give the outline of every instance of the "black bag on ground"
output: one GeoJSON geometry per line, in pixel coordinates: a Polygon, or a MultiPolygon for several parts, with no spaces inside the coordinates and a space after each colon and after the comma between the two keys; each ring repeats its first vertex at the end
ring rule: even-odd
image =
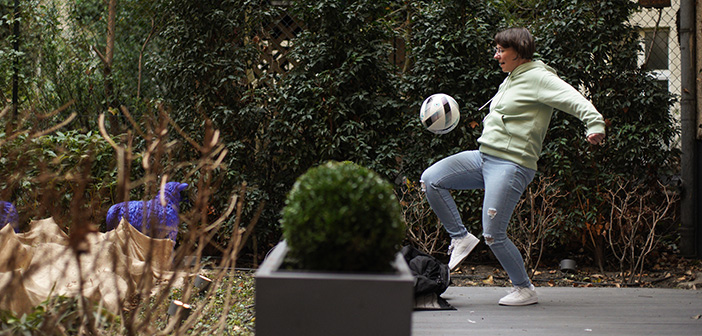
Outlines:
{"type": "Polygon", "coordinates": [[[415,297],[432,293],[438,296],[442,294],[448,287],[450,283],[450,272],[448,266],[432,256],[422,252],[411,246],[404,246],[401,251],[415,279],[414,290],[415,297]]]}

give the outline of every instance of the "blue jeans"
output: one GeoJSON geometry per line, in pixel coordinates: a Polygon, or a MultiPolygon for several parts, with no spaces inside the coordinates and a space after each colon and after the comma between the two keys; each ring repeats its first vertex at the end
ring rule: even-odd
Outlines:
{"type": "Polygon", "coordinates": [[[445,158],[435,163],[424,171],[421,181],[429,203],[451,238],[460,238],[466,236],[468,232],[463,224],[456,204],[449,190],[485,189],[482,213],[482,225],[485,241],[508,274],[514,286],[527,287],[531,284],[526,272],[523,259],[518,249],[508,237],[506,231],[512,214],[524,191],[535,175],[535,171],[512,162],[475,151],[462,152],[445,158]]]}

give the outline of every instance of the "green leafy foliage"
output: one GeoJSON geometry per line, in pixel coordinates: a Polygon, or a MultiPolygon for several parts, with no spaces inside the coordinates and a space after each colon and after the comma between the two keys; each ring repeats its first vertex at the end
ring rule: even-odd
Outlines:
{"type": "MultiPolygon", "coordinates": [[[[539,164],[543,173],[556,181],[559,188],[570,193],[570,197],[564,198],[555,206],[571,210],[568,217],[551,238],[561,243],[583,245],[595,250],[602,249],[597,240],[588,238],[601,236],[606,225],[606,216],[610,211],[603,199],[606,190],[613,188],[615,178],[620,178],[654,186],[657,180],[675,174],[673,168],[679,153],[673,142],[678,132],[670,111],[674,98],[649,75],[636,65],[639,48],[639,38],[636,29],[628,23],[628,18],[638,7],[630,1],[574,1],[546,1],[540,9],[549,20],[539,20],[535,29],[538,35],[537,48],[543,59],[556,68],[566,81],[585,92],[606,119],[608,136],[604,147],[592,146],[583,141],[584,128],[580,122],[562,113],[556,113],[539,164]]],[[[598,262],[602,262],[602,256],[597,256],[598,262]]]]}
{"type": "Polygon", "coordinates": [[[400,207],[391,185],[374,172],[351,162],[332,162],[310,169],[298,178],[287,197],[281,221],[285,238],[290,248],[290,255],[305,269],[331,271],[385,271],[390,269],[390,263],[399,249],[405,234],[400,207]]]}
{"type": "MultiPolygon", "coordinates": [[[[489,109],[478,110],[492,97],[502,79],[499,69],[491,58],[494,45],[492,38],[497,30],[501,15],[491,3],[471,1],[414,2],[406,7],[408,22],[406,33],[411,63],[403,77],[403,91],[406,95],[406,126],[404,132],[409,133],[403,148],[403,173],[413,181],[418,181],[423,170],[443,157],[468,149],[477,149],[477,140],[481,132],[480,124],[489,109]],[[457,128],[448,134],[437,136],[425,130],[417,118],[421,102],[430,95],[438,92],[447,93],[457,100],[461,113],[461,120],[457,128]]],[[[481,231],[479,210],[482,205],[480,194],[474,190],[454,193],[465,224],[473,231],[481,231]]]]}
{"type": "MultiPolygon", "coordinates": [[[[0,187],[3,191],[2,199],[14,202],[19,212],[21,226],[32,220],[53,216],[60,222],[70,227],[70,213],[72,200],[77,197],[89,200],[86,204],[79,205],[93,222],[101,224],[106,208],[113,203],[102,201],[110,198],[110,194],[116,187],[114,151],[105,140],[98,134],[90,132],[84,134],[77,131],[60,132],[35,138],[24,135],[0,147],[2,154],[0,158],[0,187]],[[80,176],[90,176],[89,187],[80,195],[76,195],[74,189],[80,176]]],[[[5,139],[5,133],[0,131],[0,140],[5,139]]]]}
{"type": "Polygon", "coordinates": [[[138,97],[147,94],[151,97],[155,96],[156,85],[151,67],[146,65],[149,56],[158,46],[150,35],[163,20],[153,1],[126,1],[117,6],[116,34],[114,58],[109,74],[105,76],[105,65],[102,58],[106,53],[107,11],[106,1],[97,0],[82,0],[66,2],[54,0],[46,1],[29,0],[20,2],[21,21],[19,42],[20,52],[13,52],[14,37],[12,24],[13,0],[1,0],[0,5],[2,16],[0,20],[0,69],[0,96],[3,102],[8,101],[12,87],[12,63],[17,58],[20,68],[19,111],[31,107],[44,114],[73,100],[70,107],[51,117],[40,121],[43,127],[64,119],[74,111],[78,115],[71,127],[85,131],[96,130],[97,116],[108,109],[108,100],[127,106],[140,106],[144,103],[138,97]],[[105,83],[109,80],[112,84],[113,97],[106,97],[105,83]]]}
{"type": "Polygon", "coordinates": [[[399,79],[389,57],[391,53],[390,42],[394,33],[384,19],[389,12],[388,1],[353,1],[343,2],[326,0],[314,2],[297,2],[292,11],[306,24],[306,29],[294,43],[293,56],[301,64],[283,79],[275,98],[276,115],[271,121],[268,133],[271,155],[275,155],[275,170],[287,173],[285,178],[296,177],[310,167],[326,160],[350,160],[366,166],[387,178],[394,178],[398,173],[397,159],[401,154],[402,143],[406,138],[402,131],[407,121],[404,117],[404,106],[399,95],[399,79]]]}
{"type": "MultiPolygon", "coordinates": [[[[547,233],[548,245],[602,249],[591,237],[601,237],[609,209],[603,196],[617,175],[651,185],[658,179],[675,173],[674,168],[679,153],[673,141],[678,133],[670,111],[674,98],[649,75],[638,67],[639,37],[636,27],[630,25],[628,18],[638,7],[634,2],[622,0],[604,1],[573,0],[565,1],[534,0],[530,1],[443,2],[418,3],[412,8],[410,41],[412,66],[408,67],[404,88],[415,111],[424,97],[431,93],[443,91],[454,96],[462,107],[461,124],[452,133],[438,137],[416,129],[409,149],[402,154],[405,172],[412,181],[430,164],[447,155],[467,149],[476,149],[481,128],[477,126],[488,110],[476,111],[478,107],[492,96],[505,75],[496,68],[492,56],[492,36],[502,29],[513,26],[527,26],[535,36],[538,58],[557,69],[561,77],[584,93],[606,118],[608,135],[605,147],[590,146],[585,140],[584,127],[580,121],[564,113],[554,115],[539,164],[539,174],[553,181],[553,187],[570,195],[558,200],[556,207],[567,210],[567,216],[558,217],[559,224],[547,233]]],[[[454,194],[466,225],[476,231],[480,230],[481,193],[476,192],[459,192],[454,194]]]]}
{"type": "MultiPolygon", "coordinates": [[[[183,334],[190,335],[215,334],[232,335],[254,335],[255,319],[255,280],[252,272],[241,271],[233,271],[222,277],[215,288],[212,284],[206,292],[195,293],[189,301],[194,311],[202,312],[199,317],[183,334]]],[[[163,330],[169,322],[168,308],[173,300],[183,300],[183,289],[175,287],[170,289],[170,294],[167,300],[158,303],[152,298],[149,303],[140,308],[142,314],[149,311],[156,313],[149,326],[158,330],[163,330]]]]}
{"type": "MultiPolygon", "coordinates": [[[[423,170],[438,159],[463,150],[475,149],[487,109],[477,110],[490,99],[505,76],[492,59],[493,34],[510,26],[526,26],[535,34],[538,57],[559,71],[560,76],[584,93],[608,120],[606,145],[598,148],[586,143],[581,122],[563,113],[555,113],[539,165],[539,174],[556,181],[552,186],[570,194],[555,206],[569,210],[549,236],[549,244],[581,247],[589,234],[604,226],[602,214],[609,212],[601,193],[620,175],[647,185],[675,171],[677,129],[669,111],[674,98],[637,64],[640,43],[637,28],[630,25],[629,16],[639,7],[629,0],[539,0],[441,1],[351,0],[289,1],[283,7],[264,0],[186,1],[124,1],[118,7],[115,58],[110,78],[105,77],[98,51],[104,51],[107,22],[104,0],[76,0],[60,8],[57,1],[23,1],[21,51],[13,52],[12,0],[0,0],[0,89],[3,101],[9,101],[12,61],[20,60],[21,104],[30,104],[42,113],[73,100],[74,105],[38,123],[53,124],[75,111],[79,114],[68,135],[96,133],[95,116],[106,109],[105,82],[112,79],[116,101],[130,108],[136,119],[151,113],[155,102],[165,101],[184,136],[200,143],[203,126],[211,121],[229,150],[220,168],[227,172],[219,187],[232,190],[246,180],[248,187],[247,203],[242,212],[244,223],[253,216],[257,203],[267,202],[255,233],[261,250],[268,250],[280,237],[278,222],[285,197],[296,178],[310,168],[328,160],[357,162],[391,181],[418,181],[423,170]],[[423,129],[416,117],[423,98],[441,91],[457,99],[462,112],[460,125],[449,134],[437,136],[423,129]],[[301,28],[271,59],[269,38],[277,36],[276,23],[288,24],[290,19],[301,23],[301,28]],[[268,71],[279,55],[285,54],[295,67],[283,75],[268,71]]],[[[470,191],[454,193],[465,224],[473,231],[480,231],[481,192],[470,191]]],[[[101,165],[92,181],[109,184],[101,178],[114,175],[114,164],[105,156],[92,161],[101,165]]],[[[27,179],[23,184],[6,183],[2,193],[16,200],[35,183],[27,179]]],[[[224,212],[229,201],[224,194],[213,196],[213,218],[224,212]]],[[[184,163],[199,154],[188,148],[167,159],[184,163]]],[[[220,242],[228,242],[236,219],[231,219],[218,238],[220,242]]],[[[131,176],[141,177],[138,157],[131,176]]],[[[144,143],[134,143],[137,152],[144,143]]],[[[112,110],[122,123],[127,121],[112,110]]]]}
{"type": "MultiPolygon", "coordinates": [[[[274,224],[281,208],[285,192],[277,188],[285,174],[271,169],[271,157],[267,151],[267,125],[274,112],[269,106],[274,95],[268,83],[275,74],[258,73],[254,71],[264,57],[262,39],[270,33],[268,25],[280,19],[277,13],[279,9],[262,0],[241,0],[211,1],[189,0],[185,1],[159,1],[159,7],[166,18],[163,28],[159,31],[158,39],[163,51],[154,55],[150,64],[154,69],[161,90],[160,95],[173,109],[172,117],[192,139],[201,139],[203,126],[209,121],[219,132],[229,152],[223,162],[226,166],[226,177],[221,186],[222,189],[234,189],[244,181],[248,183],[250,190],[243,216],[249,218],[259,202],[266,201],[269,206],[264,210],[262,224],[257,227],[257,235],[265,241],[269,236],[278,237],[279,232],[274,224]]],[[[227,194],[214,195],[216,215],[220,215],[228,204],[227,194]]],[[[233,220],[228,222],[219,239],[227,241],[234,230],[233,220]]],[[[174,159],[186,160],[195,153],[187,150],[174,159]]]]}
{"type": "Polygon", "coordinates": [[[60,296],[49,299],[34,307],[31,312],[17,315],[10,311],[0,311],[0,333],[4,335],[54,335],[77,334],[82,332],[86,332],[86,325],[105,327],[110,325],[119,318],[95,305],[95,314],[91,317],[96,320],[90,321],[86,321],[80,311],[79,302],[79,298],[75,298],[60,296]]]}

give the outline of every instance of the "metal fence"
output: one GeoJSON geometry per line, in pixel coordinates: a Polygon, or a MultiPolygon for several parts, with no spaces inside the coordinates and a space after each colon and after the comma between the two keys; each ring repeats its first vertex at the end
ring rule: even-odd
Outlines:
{"type": "MultiPolygon", "coordinates": [[[[680,0],[672,0],[669,7],[663,7],[659,8],[642,6],[640,11],[636,13],[630,18],[630,22],[639,28],[642,41],[642,51],[639,56],[639,64],[644,68],[650,70],[665,87],[678,98],[681,92],[681,54],[678,31],[678,11],[680,7],[680,0]]],[[[677,102],[671,110],[674,116],[679,119],[680,113],[680,106],[677,102]]]]}

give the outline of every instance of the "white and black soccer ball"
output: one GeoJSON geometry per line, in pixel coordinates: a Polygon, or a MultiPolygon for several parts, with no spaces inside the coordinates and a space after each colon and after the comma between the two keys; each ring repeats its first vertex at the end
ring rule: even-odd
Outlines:
{"type": "Polygon", "coordinates": [[[441,93],[437,93],[432,95],[425,99],[420,109],[420,120],[426,129],[436,134],[444,134],[449,132],[456,127],[460,119],[460,114],[457,102],[449,95],[441,93]]]}

